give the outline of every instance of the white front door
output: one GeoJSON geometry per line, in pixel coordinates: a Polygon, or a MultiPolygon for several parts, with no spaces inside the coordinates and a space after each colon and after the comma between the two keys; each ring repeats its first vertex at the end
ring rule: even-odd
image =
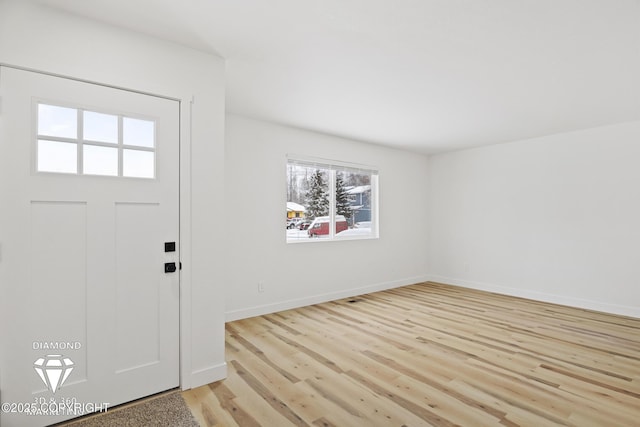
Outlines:
{"type": "Polygon", "coordinates": [[[46,425],[179,386],[179,103],[172,100],[0,66],[0,394],[2,426],[46,425]]]}

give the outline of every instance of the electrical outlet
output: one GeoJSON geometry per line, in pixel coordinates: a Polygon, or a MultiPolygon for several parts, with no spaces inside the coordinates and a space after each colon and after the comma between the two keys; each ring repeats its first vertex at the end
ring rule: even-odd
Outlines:
{"type": "Polygon", "coordinates": [[[265,288],[264,287],[264,283],[261,281],[259,281],[258,284],[258,291],[260,292],[264,292],[265,288]]]}

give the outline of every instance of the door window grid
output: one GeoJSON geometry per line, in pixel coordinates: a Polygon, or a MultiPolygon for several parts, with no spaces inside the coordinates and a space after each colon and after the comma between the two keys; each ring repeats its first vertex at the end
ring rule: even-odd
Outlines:
{"type": "Polygon", "coordinates": [[[35,152],[36,156],[36,171],[82,175],[92,175],[143,178],[155,178],[155,158],[156,152],[155,121],[131,117],[119,114],[113,114],[46,103],[37,103],[36,125],[37,143],[35,152]]]}

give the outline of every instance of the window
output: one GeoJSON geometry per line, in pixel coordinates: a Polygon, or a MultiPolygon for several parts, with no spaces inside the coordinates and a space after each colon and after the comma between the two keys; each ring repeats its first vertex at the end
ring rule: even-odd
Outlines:
{"type": "Polygon", "coordinates": [[[295,158],[289,158],[287,164],[287,189],[286,234],[287,242],[339,240],[377,238],[378,234],[377,191],[378,173],[375,168],[324,160],[320,161],[295,158]]]}
{"type": "Polygon", "coordinates": [[[155,121],[120,115],[44,103],[37,103],[35,167],[37,172],[46,172],[87,175],[146,178],[155,178],[155,121]]]}

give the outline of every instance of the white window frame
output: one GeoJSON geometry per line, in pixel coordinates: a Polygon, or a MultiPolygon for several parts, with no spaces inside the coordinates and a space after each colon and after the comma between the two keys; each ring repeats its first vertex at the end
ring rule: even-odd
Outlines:
{"type": "Polygon", "coordinates": [[[33,118],[32,123],[32,170],[34,174],[51,174],[67,176],[130,179],[136,179],[153,180],[157,178],[157,158],[158,154],[157,127],[157,118],[121,112],[109,111],[104,109],[72,104],[60,101],[38,98],[33,98],[32,103],[33,118]],[[77,167],[76,172],[62,172],[42,171],[38,169],[39,145],[39,140],[75,144],[77,152],[76,157],[77,167]],[[39,134],[39,104],[72,109],[76,110],[77,118],[76,122],[77,130],[75,138],[43,135],[39,134]],[[118,121],[118,135],[117,142],[111,143],[84,139],[84,120],[83,115],[84,111],[116,116],[118,121]],[[85,173],[83,161],[84,146],[104,147],[117,149],[118,156],[117,175],[106,175],[85,173]],[[123,122],[125,118],[148,121],[154,123],[154,136],[153,147],[123,144],[123,122]],[[153,177],[140,177],[129,175],[124,175],[124,150],[129,150],[153,153],[154,157],[153,172],[153,177]]]}
{"type": "Polygon", "coordinates": [[[329,233],[328,237],[319,238],[297,239],[290,239],[286,237],[286,242],[294,244],[339,241],[379,239],[379,172],[377,167],[334,160],[309,157],[297,155],[287,155],[287,169],[290,164],[312,168],[328,170],[329,188],[329,233]],[[343,171],[348,171],[370,175],[371,185],[370,207],[371,209],[371,234],[337,237],[335,232],[336,216],[336,181],[337,173],[343,171]]]}

